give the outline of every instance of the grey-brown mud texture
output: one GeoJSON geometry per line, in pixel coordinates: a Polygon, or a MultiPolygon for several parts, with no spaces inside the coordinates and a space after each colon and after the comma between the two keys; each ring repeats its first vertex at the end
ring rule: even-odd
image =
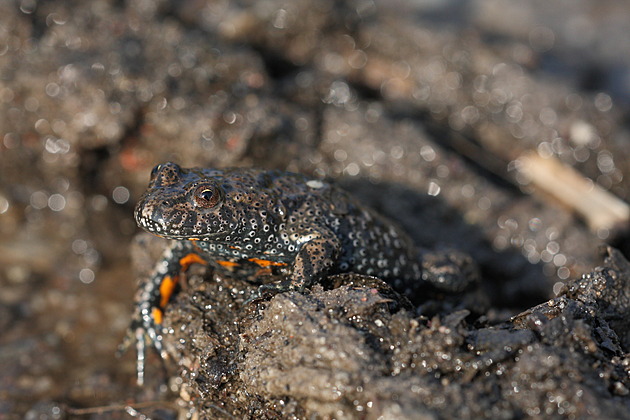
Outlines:
{"type": "MultiPolygon", "coordinates": [[[[523,183],[510,161],[532,151],[566,165],[624,201],[630,201],[630,63],[630,7],[616,0],[514,2],[507,0],[442,1],[330,0],[0,0],[0,419],[128,419],[130,414],[168,420],[189,415],[216,418],[628,418],[628,274],[624,259],[612,251],[605,264],[598,248],[614,238],[615,230],[592,231],[574,212],[523,183]],[[470,254],[481,267],[480,288],[455,296],[431,295],[411,303],[376,279],[348,275],[332,278],[302,295],[291,293],[244,307],[244,301],[255,285],[219,276],[193,265],[167,313],[169,361],[148,352],[145,387],[135,385],[135,354],[114,357],[130,320],[137,277],[131,258],[144,274],[156,265],[164,240],[139,236],[132,214],[154,165],[168,160],[186,167],[263,167],[334,179],[365,203],[398,222],[418,245],[428,250],[456,249],[470,254]]],[[[627,256],[630,243],[622,234],[614,242],[627,256]]]]}
{"type": "Polygon", "coordinates": [[[568,284],[560,296],[515,316],[511,321],[491,325],[469,310],[453,308],[442,301],[433,303],[442,310],[430,318],[416,315],[407,301],[378,279],[353,275],[334,276],[308,293],[283,293],[265,301],[243,306],[243,285],[229,279],[209,276],[204,270],[190,275],[186,290],[178,295],[166,314],[166,324],[172,333],[165,336],[166,347],[186,380],[183,392],[204,418],[427,418],[513,418],[517,417],[626,418],[630,408],[630,360],[625,352],[630,336],[630,326],[627,321],[630,310],[630,263],[618,252],[610,248],[604,266],[568,284]]]}

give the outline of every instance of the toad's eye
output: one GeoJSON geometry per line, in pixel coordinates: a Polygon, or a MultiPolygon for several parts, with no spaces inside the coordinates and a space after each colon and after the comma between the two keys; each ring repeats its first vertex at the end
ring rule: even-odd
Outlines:
{"type": "Polygon", "coordinates": [[[217,205],[219,201],[220,197],[219,191],[216,187],[209,185],[203,185],[196,188],[194,195],[194,200],[197,206],[203,208],[211,208],[217,205]]]}
{"type": "Polygon", "coordinates": [[[152,170],[150,176],[150,180],[154,180],[158,173],[162,167],[162,165],[161,164],[157,164],[152,170]]]}

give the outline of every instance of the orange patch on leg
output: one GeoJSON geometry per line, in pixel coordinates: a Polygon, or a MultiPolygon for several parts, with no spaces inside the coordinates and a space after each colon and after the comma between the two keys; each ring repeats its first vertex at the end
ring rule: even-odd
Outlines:
{"type": "Polygon", "coordinates": [[[157,308],[153,308],[152,313],[152,315],[153,319],[156,324],[162,324],[163,318],[163,312],[161,309],[157,308]]]}
{"type": "Polygon", "coordinates": [[[179,261],[182,271],[186,271],[190,266],[191,265],[196,263],[201,264],[206,264],[208,263],[197,254],[193,253],[190,253],[180,259],[179,261]]]}
{"type": "Polygon", "coordinates": [[[179,276],[170,277],[172,276],[165,276],[162,281],[159,288],[160,294],[160,308],[165,308],[169,301],[176,287],[179,280],[179,276]]]}

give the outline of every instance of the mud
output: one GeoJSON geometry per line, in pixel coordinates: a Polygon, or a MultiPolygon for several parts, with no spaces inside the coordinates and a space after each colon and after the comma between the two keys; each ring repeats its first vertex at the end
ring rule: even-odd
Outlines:
{"type": "Polygon", "coordinates": [[[288,293],[276,296],[269,301],[242,306],[250,292],[241,282],[215,277],[191,276],[187,290],[179,295],[167,314],[167,347],[186,384],[182,394],[201,418],[428,418],[600,417],[624,419],[630,407],[628,396],[630,362],[624,350],[630,331],[627,324],[630,263],[612,248],[603,266],[568,285],[559,296],[501,323],[491,322],[478,304],[485,299],[479,291],[457,298],[457,304],[441,299],[431,299],[416,312],[408,300],[377,279],[351,275],[336,276],[306,294],[288,293]]]}
{"type": "Polygon", "coordinates": [[[601,247],[609,243],[628,255],[627,226],[594,231],[570,209],[526,186],[514,170],[513,160],[530,151],[562,161],[626,202],[630,177],[627,9],[613,1],[552,4],[536,1],[524,5],[497,0],[469,2],[295,1],[135,1],[9,0],[0,3],[0,418],[127,418],[132,415],[166,419],[202,415],[214,418],[482,418],[628,418],[628,268],[624,257],[610,249],[604,262],[601,247]],[[113,357],[129,321],[136,278],[152,266],[163,243],[137,234],[131,212],[155,164],[169,160],[188,166],[254,166],[295,171],[334,179],[365,202],[399,222],[418,244],[428,249],[454,248],[470,253],[482,268],[479,288],[459,296],[428,296],[413,304],[378,280],[350,275],[331,279],[303,295],[286,293],[248,307],[242,304],[253,286],[193,267],[167,315],[170,359],[163,364],[155,354],[149,355],[146,386],[136,387],[134,356],[113,357]]]}

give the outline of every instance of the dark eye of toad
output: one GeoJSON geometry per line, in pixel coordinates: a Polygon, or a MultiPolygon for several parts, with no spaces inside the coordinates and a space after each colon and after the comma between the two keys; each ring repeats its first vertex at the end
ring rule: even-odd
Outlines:
{"type": "Polygon", "coordinates": [[[150,180],[153,180],[156,176],[162,166],[161,164],[157,164],[152,170],[150,176],[150,180]]]}
{"type": "Polygon", "coordinates": [[[203,185],[198,187],[195,191],[194,198],[196,205],[202,208],[210,208],[215,206],[218,204],[220,197],[219,193],[215,187],[207,185],[203,185]]]}

